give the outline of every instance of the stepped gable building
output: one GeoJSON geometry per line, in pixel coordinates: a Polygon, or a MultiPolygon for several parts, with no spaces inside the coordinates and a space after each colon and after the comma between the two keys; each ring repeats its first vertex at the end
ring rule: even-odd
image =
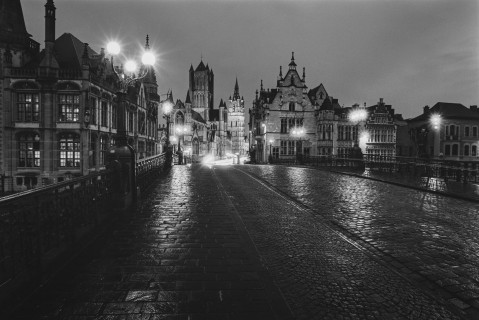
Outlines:
{"type": "MultiPolygon", "coordinates": [[[[127,88],[125,114],[120,114],[117,95],[123,84],[112,68],[111,61],[106,58],[103,49],[98,53],[70,33],[65,33],[55,39],[55,19],[56,9],[53,0],[47,0],[45,6],[45,47],[40,53],[38,43],[32,40],[26,31],[19,0],[3,1],[1,2],[0,43],[0,94],[0,170],[3,175],[2,192],[14,192],[58,182],[104,168],[107,151],[115,142],[119,120],[125,122],[129,142],[137,152],[139,158],[154,155],[157,151],[157,104],[159,100],[154,69],[150,69],[147,77],[127,88]]],[[[146,48],[149,46],[147,37],[146,48]]]]}
{"type": "Polygon", "coordinates": [[[256,96],[253,102],[253,106],[250,110],[250,130],[254,139],[256,161],[261,162],[267,161],[269,157],[278,158],[300,154],[308,155],[317,153],[316,133],[315,108],[308,95],[308,89],[305,82],[305,71],[304,67],[302,76],[298,75],[293,51],[289,67],[284,77],[281,65],[276,88],[264,90],[261,80],[260,92],[256,91],[256,96]]]}
{"type": "Polygon", "coordinates": [[[356,104],[351,107],[342,107],[337,100],[328,94],[323,84],[308,91],[305,80],[305,67],[301,76],[297,73],[294,52],[287,72],[283,77],[282,66],[278,76],[276,88],[264,90],[262,81],[259,89],[256,94],[252,107],[249,111],[250,115],[249,129],[253,140],[250,152],[254,151],[256,162],[263,162],[294,157],[301,158],[312,156],[327,156],[348,157],[352,156],[356,142],[364,154],[395,156],[396,145],[396,127],[398,121],[402,121],[402,117],[396,114],[390,105],[385,105],[382,99],[377,105],[368,107],[356,104]],[[363,109],[368,112],[368,117],[364,121],[354,122],[349,118],[350,113],[357,109],[363,109]]]}
{"type": "Polygon", "coordinates": [[[403,149],[407,150],[408,155],[412,156],[434,158],[440,158],[448,160],[454,160],[477,161],[479,156],[478,150],[479,146],[479,111],[476,104],[468,108],[461,104],[455,103],[438,102],[433,107],[425,106],[422,114],[414,118],[406,120],[408,125],[407,128],[410,139],[410,143],[401,145],[403,149]],[[435,125],[432,121],[433,114],[441,117],[439,123],[435,125]]]}
{"type": "Polygon", "coordinates": [[[233,96],[230,96],[227,107],[228,117],[228,132],[229,132],[227,148],[226,152],[232,154],[245,155],[247,151],[247,147],[245,143],[244,120],[245,122],[244,103],[244,98],[239,94],[239,90],[238,79],[236,79],[233,96]]]}
{"type": "Polygon", "coordinates": [[[396,157],[396,146],[397,122],[402,120],[402,115],[396,114],[391,105],[386,105],[381,97],[380,101],[375,105],[368,107],[368,119],[366,120],[365,129],[368,135],[365,137],[366,147],[366,155],[379,156],[396,157]]]}

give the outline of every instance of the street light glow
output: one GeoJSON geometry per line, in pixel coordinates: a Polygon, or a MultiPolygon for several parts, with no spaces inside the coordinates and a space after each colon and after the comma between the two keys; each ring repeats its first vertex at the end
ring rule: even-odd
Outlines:
{"type": "Polygon", "coordinates": [[[172,110],[173,108],[173,104],[168,100],[167,100],[162,103],[163,111],[165,114],[169,114],[172,110]]]}
{"type": "Polygon", "coordinates": [[[368,115],[367,111],[364,109],[357,109],[350,111],[350,112],[348,117],[351,122],[359,122],[363,121],[367,119],[368,115]]]}
{"type": "Polygon", "coordinates": [[[442,119],[442,117],[438,114],[432,114],[430,118],[430,121],[434,128],[434,129],[438,129],[441,123],[442,119]]]}
{"type": "Polygon", "coordinates": [[[115,55],[119,54],[120,50],[120,46],[117,42],[113,41],[112,41],[107,44],[107,52],[113,55],[115,55]]]}
{"type": "Polygon", "coordinates": [[[154,54],[149,51],[147,51],[143,54],[142,59],[142,63],[145,65],[154,65],[155,63],[156,58],[155,58],[154,54]]]}
{"type": "Polygon", "coordinates": [[[132,60],[128,60],[125,64],[125,70],[128,72],[132,73],[136,71],[137,70],[137,66],[136,62],[132,60]]]}

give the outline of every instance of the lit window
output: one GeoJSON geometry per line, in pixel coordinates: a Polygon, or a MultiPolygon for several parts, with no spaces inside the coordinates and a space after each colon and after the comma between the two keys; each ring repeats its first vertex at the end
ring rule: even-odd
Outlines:
{"type": "Polygon", "coordinates": [[[79,122],[79,108],[80,110],[79,99],[80,99],[79,95],[73,94],[59,94],[59,121],[66,122],[79,122]]]}
{"type": "Polygon", "coordinates": [[[19,93],[17,96],[17,121],[28,122],[34,122],[39,121],[39,95],[30,93],[19,93]]]}
{"type": "Polygon", "coordinates": [[[80,167],[80,143],[79,136],[74,134],[69,134],[67,135],[65,134],[60,136],[59,146],[60,154],[60,167],[80,167]]]}
{"type": "Polygon", "coordinates": [[[18,167],[40,167],[40,149],[39,136],[32,134],[25,134],[20,136],[18,142],[19,148],[19,158],[18,167]]]}

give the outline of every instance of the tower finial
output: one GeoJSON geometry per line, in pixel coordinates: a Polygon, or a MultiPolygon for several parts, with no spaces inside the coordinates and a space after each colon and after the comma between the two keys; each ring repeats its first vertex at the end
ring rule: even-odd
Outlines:
{"type": "Polygon", "coordinates": [[[282,77],[282,66],[280,66],[280,71],[279,76],[282,77]]]}
{"type": "Polygon", "coordinates": [[[294,61],[295,60],[294,55],[294,50],[292,53],[292,56],[291,60],[294,61]]]}
{"type": "Polygon", "coordinates": [[[149,36],[147,33],[146,37],[146,41],[145,48],[147,50],[149,50],[149,36]]]}
{"type": "Polygon", "coordinates": [[[305,67],[303,67],[303,82],[305,79],[305,67]]]}
{"type": "Polygon", "coordinates": [[[261,78],[261,82],[260,91],[263,91],[263,81],[261,78]]]}

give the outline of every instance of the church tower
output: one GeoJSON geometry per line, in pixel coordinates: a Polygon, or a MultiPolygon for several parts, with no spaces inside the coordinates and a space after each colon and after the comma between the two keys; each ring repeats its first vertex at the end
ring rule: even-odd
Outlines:
{"type": "Polygon", "coordinates": [[[240,97],[239,90],[238,79],[236,79],[233,96],[229,98],[227,109],[228,111],[228,115],[227,119],[228,123],[228,129],[231,135],[231,150],[226,150],[233,154],[237,154],[241,155],[245,154],[246,150],[244,128],[244,121],[245,117],[244,110],[244,101],[243,97],[240,97]]]}
{"type": "Polygon", "coordinates": [[[214,103],[214,74],[212,68],[211,70],[207,64],[206,67],[201,59],[201,61],[195,70],[191,65],[189,72],[189,92],[191,103],[192,109],[197,112],[204,116],[206,120],[210,120],[207,115],[209,114],[209,110],[213,109],[214,103]]]}

